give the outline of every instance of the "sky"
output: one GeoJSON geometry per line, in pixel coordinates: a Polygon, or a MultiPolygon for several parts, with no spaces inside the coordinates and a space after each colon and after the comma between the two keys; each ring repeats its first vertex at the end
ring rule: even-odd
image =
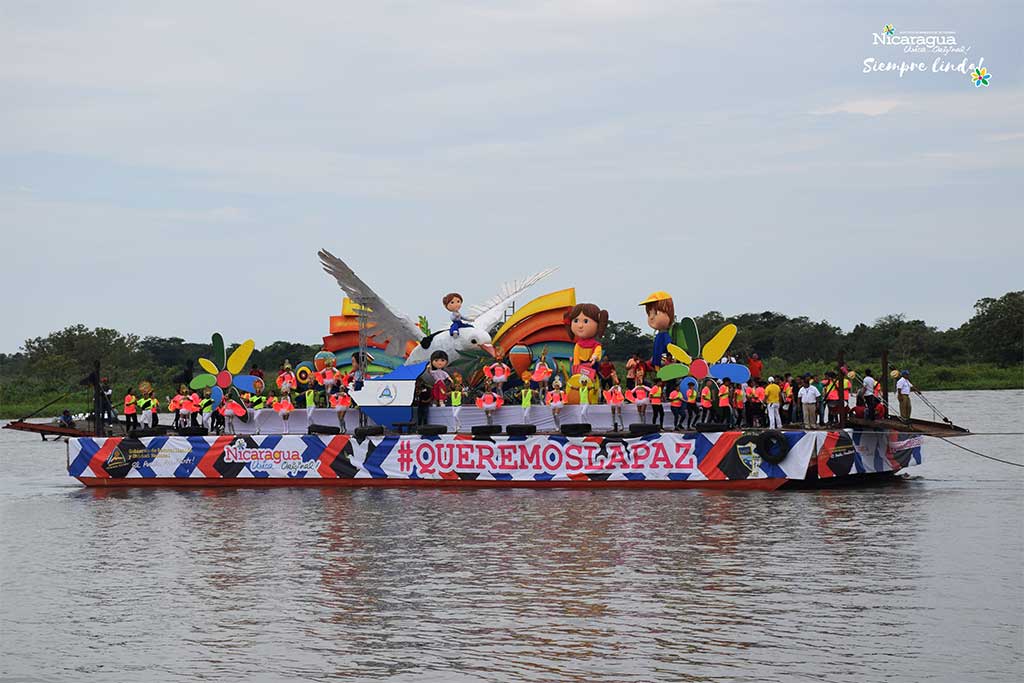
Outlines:
{"type": "Polygon", "coordinates": [[[1024,23],[1024,3],[702,2],[595,1],[311,2],[6,2],[0,4],[0,230],[3,240],[1,352],[15,352],[23,341],[77,323],[200,342],[219,330],[230,340],[319,342],[343,296],[315,257],[321,246],[342,257],[395,308],[444,324],[443,294],[456,289],[471,303],[489,298],[502,283],[554,265],[560,270],[521,300],[563,287],[646,329],[639,301],[654,289],[672,292],[678,315],[774,310],[850,327],[895,312],[945,328],[967,321],[976,300],[1024,287],[1020,269],[1024,172],[1024,61],[1017,31],[1024,23]],[[872,41],[886,23],[897,31],[951,31],[965,54],[913,54],[872,41]],[[930,70],[935,58],[985,62],[991,85],[974,88],[968,75],[930,70]],[[862,72],[866,60],[926,62],[926,72],[862,72]]]}

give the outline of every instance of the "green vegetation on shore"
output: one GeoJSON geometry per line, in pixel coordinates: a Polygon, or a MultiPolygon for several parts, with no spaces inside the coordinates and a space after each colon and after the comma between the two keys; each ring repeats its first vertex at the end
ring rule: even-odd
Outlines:
{"type": "MultiPolygon", "coordinates": [[[[1016,291],[995,299],[987,298],[977,301],[974,316],[959,327],[941,331],[919,320],[908,320],[902,315],[886,315],[870,325],[860,324],[847,333],[825,321],[814,322],[804,317],[791,318],[776,312],[746,313],[727,317],[714,310],[696,318],[699,330],[709,337],[726,321],[737,324],[740,331],[728,352],[743,361],[754,351],[763,359],[765,374],[821,372],[834,366],[838,352],[843,351],[849,366],[859,371],[869,367],[879,374],[881,353],[888,349],[891,368],[910,369],[914,383],[925,390],[980,389],[1024,389],[1024,291],[1016,291]]],[[[88,388],[77,385],[99,359],[103,376],[109,377],[116,405],[127,390],[145,379],[153,383],[161,400],[180,383],[183,372],[201,356],[211,356],[210,344],[184,342],[182,338],[141,337],[103,328],[90,329],[78,324],[43,337],[26,340],[20,353],[0,355],[0,418],[22,417],[69,392],[73,392],[42,413],[51,416],[66,408],[78,413],[91,410],[88,388]]],[[[653,338],[629,322],[611,323],[602,342],[607,356],[621,362],[635,352],[648,358],[653,338]]],[[[253,352],[250,362],[268,371],[270,378],[285,358],[295,362],[312,359],[320,346],[277,341],[253,352]]]]}

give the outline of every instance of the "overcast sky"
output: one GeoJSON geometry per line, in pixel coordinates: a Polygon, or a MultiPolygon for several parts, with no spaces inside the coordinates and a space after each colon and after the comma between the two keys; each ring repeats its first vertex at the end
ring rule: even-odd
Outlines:
{"type": "Polygon", "coordinates": [[[25,339],[78,323],[204,341],[217,329],[230,340],[318,342],[342,302],[338,287],[317,265],[319,246],[339,254],[396,307],[442,325],[442,294],[457,289],[471,302],[489,297],[501,282],[554,264],[561,270],[530,294],[575,285],[578,299],[610,309],[612,319],[643,321],[637,302],[654,289],[670,290],[680,314],[774,310],[850,326],[898,311],[946,328],[970,318],[975,300],[1024,287],[1021,271],[1024,116],[1020,3],[851,3],[586,2],[302,2],[5,2],[0,5],[0,222],[4,252],[1,351],[14,352],[25,339]],[[871,42],[886,22],[897,30],[953,31],[972,62],[983,56],[992,85],[975,89],[966,75],[943,73],[862,73],[864,59],[934,61],[871,42]]]}

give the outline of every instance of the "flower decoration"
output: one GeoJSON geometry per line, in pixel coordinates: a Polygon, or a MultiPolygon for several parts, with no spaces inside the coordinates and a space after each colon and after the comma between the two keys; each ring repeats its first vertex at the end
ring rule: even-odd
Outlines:
{"type": "Polygon", "coordinates": [[[238,374],[243,370],[255,347],[253,339],[246,340],[226,358],[223,338],[218,332],[212,335],[214,361],[204,358],[198,358],[199,365],[208,372],[196,376],[190,383],[191,389],[211,388],[212,407],[217,408],[224,399],[225,392],[231,392],[235,401],[241,401],[239,391],[254,392],[260,379],[255,376],[238,374]]]}
{"type": "Polygon", "coordinates": [[[984,66],[980,68],[975,68],[971,74],[972,81],[974,82],[975,87],[988,86],[991,75],[984,66]]]}
{"type": "Polygon", "coordinates": [[[894,26],[891,24],[887,24],[883,27],[883,31],[885,35],[889,35],[890,36],[894,35],[894,26]]]}
{"type": "Polygon", "coordinates": [[[734,382],[746,382],[750,376],[749,369],[744,365],[736,363],[719,363],[739,330],[733,323],[726,324],[708,341],[702,345],[695,323],[692,318],[684,318],[673,327],[671,335],[674,342],[669,344],[667,348],[669,353],[677,362],[662,367],[658,372],[658,378],[666,381],[689,377],[699,381],[709,376],[719,380],[727,378],[734,382]]]}

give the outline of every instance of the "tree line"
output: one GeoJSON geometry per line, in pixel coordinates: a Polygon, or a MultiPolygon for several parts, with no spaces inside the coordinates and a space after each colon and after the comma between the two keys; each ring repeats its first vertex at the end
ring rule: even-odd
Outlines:
{"type": "MultiPolygon", "coordinates": [[[[740,330],[729,352],[744,361],[752,352],[777,366],[795,369],[810,363],[829,363],[843,350],[846,358],[875,363],[886,349],[894,366],[988,364],[1018,374],[1024,362],[1024,291],[1014,291],[997,298],[983,298],[975,304],[975,314],[959,327],[943,330],[900,314],[886,315],[869,324],[861,323],[847,333],[827,321],[813,321],[806,317],[791,317],[772,311],[727,316],[713,310],[695,318],[703,338],[708,338],[726,322],[734,322],[740,330]]],[[[111,329],[74,325],[45,336],[26,340],[18,353],[0,355],[0,410],[10,414],[14,407],[41,403],[75,387],[98,360],[116,392],[135,386],[144,378],[154,383],[160,392],[172,392],[198,357],[211,355],[211,344],[188,342],[178,337],[140,336],[111,329]]],[[[629,322],[610,322],[602,343],[607,356],[620,362],[635,353],[648,357],[652,346],[652,335],[629,322]]],[[[275,371],[285,358],[295,362],[311,359],[321,346],[281,341],[276,341],[253,352],[249,363],[275,371]]]]}

